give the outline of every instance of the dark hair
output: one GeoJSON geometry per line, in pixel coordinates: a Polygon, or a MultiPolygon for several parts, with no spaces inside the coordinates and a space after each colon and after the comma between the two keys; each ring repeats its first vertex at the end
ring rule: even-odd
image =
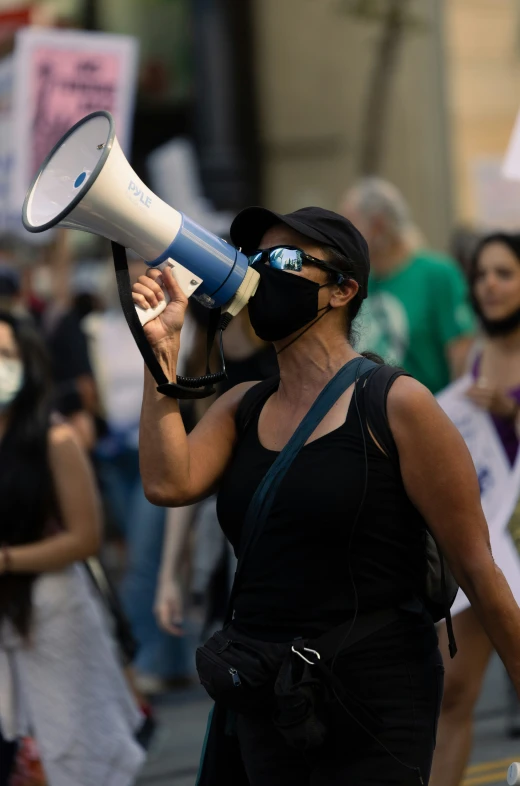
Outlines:
{"type": "Polygon", "coordinates": [[[351,339],[353,331],[352,324],[359,312],[363,302],[365,295],[363,282],[366,274],[355,262],[347,257],[334,247],[330,246],[323,246],[329,254],[329,260],[336,269],[347,277],[356,281],[359,285],[359,289],[353,299],[349,302],[348,306],[347,337],[351,339]]]}
{"type": "MultiPolygon", "coordinates": [[[[8,324],[12,329],[20,353],[24,371],[23,386],[10,407],[6,431],[0,441],[0,543],[13,546],[35,542],[43,537],[46,525],[56,508],[52,477],[48,455],[48,439],[51,405],[50,367],[45,349],[35,329],[25,320],[19,320],[8,314],[0,312],[0,323],[8,324]]],[[[0,625],[5,618],[11,621],[22,636],[26,637],[29,633],[31,618],[31,597],[32,585],[36,576],[32,574],[8,574],[0,574],[0,625]]]]}
{"type": "Polygon", "coordinates": [[[472,255],[469,267],[468,276],[470,288],[470,297],[472,305],[478,316],[482,317],[480,307],[475,296],[475,284],[478,277],[478,262],[481,254],[485,247],[494,243],[499,243],[508,247],[515,256],[520,264],[520,235],[511,233],[501,232],[496,232],[487,235],[481,238],[475,248],[472,255]]]}

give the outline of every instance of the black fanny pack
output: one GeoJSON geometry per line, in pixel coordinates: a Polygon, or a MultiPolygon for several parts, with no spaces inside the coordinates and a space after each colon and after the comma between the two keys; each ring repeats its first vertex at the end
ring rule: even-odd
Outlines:
{"type": "Polygon", "coordinates": [[[350,621],[313,640],[296,639],[287,643],[264,642],[243,635],[232,624],[217,632],[196,652],[196,664],[200,680],[208,693],[216,702],[237,713],[247,715],[268,714],[289,745],[301,750],[308,750],[320,746],[326,738],[328,709],[331,703],[339,700],[350,704],[355,700],[357,717],[366,725],[375,729],[378,722],[369,709],[346,694],[342,685],[331,669],[331,663],[336,653],[344,651],[398,619],[400,615],[398,609],[387,609],[369,614],[359,615],[354,626],[350,621]]]}
{"type": "Polygon", "coordinates": [[[272,712],[275,680],[285,658],[290,649],[290,645],[286,643],[273,643],[256,640],[245,636],[236,631],[232,624],[215,633],[196,652],[196,666],[201,683],[212,698],[229,709],[241,714],[272,712]]]}

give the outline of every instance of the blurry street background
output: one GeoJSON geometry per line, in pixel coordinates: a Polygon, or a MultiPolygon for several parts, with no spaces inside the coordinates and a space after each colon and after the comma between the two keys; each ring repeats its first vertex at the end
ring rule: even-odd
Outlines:
{"type": "MultiPolygon", "coordinates": [[[[136,172],[161,198],[223,238],[233,215],[245,205],[260,204],[285,213],[312,204],[338,211],[347,190],[361,177],[377,176],[393,183],[404,194],[423,244],[449,255],[464,274],[476,237],[492,229],[520,230],[520,183],[502,178],[501,167],[520,105],[520,2],[516,0],[44,0],[32,3],[0,0],[0,305],[35,322],[51,351],[57,392],[57,409],[77,430],[91,456],[103,499],[106,532],[102,558],[138,647],[130,679],[149,722],[149,757],[139,781],[140,786],[194,785],[209,703],[194,675],[193,652],[200,634],[221,619],[232,558],[219,534],[212,503],[181,519],[145,501],[139,478],[137,440],[143,364],[124,323],[117,298],[108,242],[85,233],[57,230],[33,238],[21,227],[21,197],[46,153],[70,125],[94,109],[109,108],[116,115],[117,133],[136,172]],[[182,608],[185,636],[164,632],[156,620],[182,608]],[[172,535],[175,567],[160,559],[165,531],[172,535]],[[75,38],[65,36],[86,32],[94,37],[82,40],[86,58],[74,60],[75,38]],[[60,33],[62,44],[46,36],[60,33]]],[[[465,785],[504,783],[508,762],[520,757],[520,712],[500,662],[494,659],[479,705],[472,761],[465,785]]],[[[186,339],[186,370],[195,376],[204,364],[205,312],[192,303],[186,339]]],[[[245,322],[237,334],[230,333],[225,349],[231,367],[244,361],[243,342],[253,341],[245,322]]],[[[184,411],[188,428],[203,414],[196,406],[184,411]]],[[[144,271],[141,260],[129,261],[133,278],[144,271]]]]}

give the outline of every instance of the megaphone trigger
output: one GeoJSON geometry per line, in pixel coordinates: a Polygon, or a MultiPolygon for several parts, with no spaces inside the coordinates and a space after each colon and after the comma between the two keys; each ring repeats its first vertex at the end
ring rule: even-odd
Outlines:
{"type": "MultiPolygon", "coordinates": [[[[188,270],[173,259],[169,258],[166,261],[156,266],[156,269],[163,270],[168,267],[171,271],[173,276],[188,299],[193,294],[202,283],[202,279],[188,270]]],[[[145,309],[136,305],[136,309],[141,325],[144,325],[151,321],[163,312],[170,300],[169,294],[163,286],[163,291],[165,299],[159,303],[156,307],[145,309]]]]}

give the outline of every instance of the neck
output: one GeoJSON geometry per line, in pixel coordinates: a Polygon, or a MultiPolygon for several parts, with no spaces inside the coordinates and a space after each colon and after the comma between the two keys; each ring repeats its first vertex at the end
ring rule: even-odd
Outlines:
{"type": "Polygon", "coordinates": [[[376,249],[370,251],[371,267],[376,276],[380,276],[389,275],[401,266],[410,256],[413,250],[411,244],[403,238],[396,238],[390,242],[385,248],[380,250],[376,249]]]}
{"type": "MultiPolygon", "coordinates": [[[[339,332],[331,336],[328,330],[317,330],[318,324],[298,339],[278,356],[280,372],[280,385],[278,391],[280,398],[289,402],[292,406],[303,405],[310,405],[325,386],[334,376],[344,364],[358,355],[347,340],[346,336],[339,332]]],[[[275,347],[278,352],[286,345],[286,341],[275,347]]]]}
{"type": "Polygon", "coordinates": [[[520,350],[520,326],[504,336],[486,337],[486,344],[495,351],[505,354],[517,354],[520,350]]]}

